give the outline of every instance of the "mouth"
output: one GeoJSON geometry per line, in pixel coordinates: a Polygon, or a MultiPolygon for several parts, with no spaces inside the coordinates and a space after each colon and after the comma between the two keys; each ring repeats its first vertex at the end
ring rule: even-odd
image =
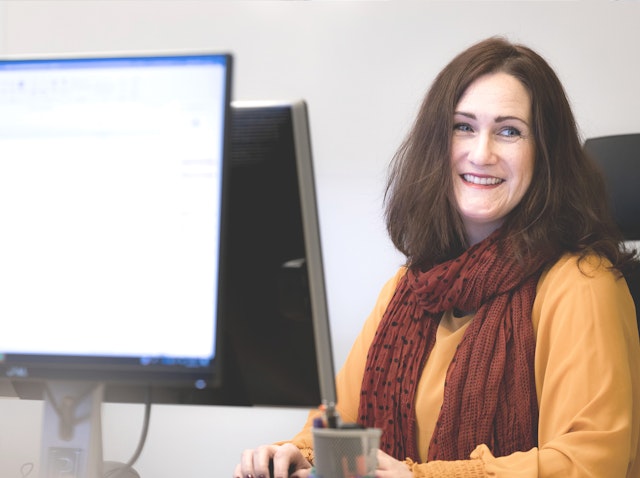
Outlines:
{"type": "Polygon", "coordinates": [[[465,182],[476,185],[487,186],[491,186],[501,184],[504,180],[496,177],[486,176],[478,176],[471,174],[462,174],[461,177],[465,182]]]}

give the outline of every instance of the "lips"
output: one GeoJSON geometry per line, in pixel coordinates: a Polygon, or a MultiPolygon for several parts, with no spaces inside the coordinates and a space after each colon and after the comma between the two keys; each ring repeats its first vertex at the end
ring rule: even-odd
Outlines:
{"type": "Polygon", "coordinates": [[[496,185],[504,182],[504,180],[496,177],[481,177],[470,174],[462,174],[461,176],[464,181],[472,184],[479,185],[496,185]]]}

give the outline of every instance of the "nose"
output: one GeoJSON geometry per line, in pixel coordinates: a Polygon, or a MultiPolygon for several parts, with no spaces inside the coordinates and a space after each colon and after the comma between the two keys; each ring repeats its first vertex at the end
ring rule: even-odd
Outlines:
{"type": "Polygon", "coordinates": [[[490,134],[482,133],[475,136],[469,144],[468,159],[476,165],[495,164],[497,158],[494,143],[490,134]]]}

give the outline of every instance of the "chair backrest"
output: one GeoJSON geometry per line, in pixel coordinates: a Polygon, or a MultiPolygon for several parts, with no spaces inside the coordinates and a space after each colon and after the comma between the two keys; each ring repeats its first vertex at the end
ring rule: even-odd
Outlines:
{"type": "MultiPolygon", "coordinates": [[[[614,217],[626,241],[640,241],[640,133],[634,134],[607,136],[587,139],[584,144],[584,148],[587,153],[600,167],[605,177],[614,217]]],[[[628,282],[636,307],[636,314],[640,330],[640,276],[628,282]]]]}
{"type": "Polygon", "coordinates": [[[626,240],[633,241],[640,240],[640,133],[634,134],[601,137],[587,139],[584,144],[584,149],[600,167],[604,174],[607,184],[614,216],[626,240]]]}

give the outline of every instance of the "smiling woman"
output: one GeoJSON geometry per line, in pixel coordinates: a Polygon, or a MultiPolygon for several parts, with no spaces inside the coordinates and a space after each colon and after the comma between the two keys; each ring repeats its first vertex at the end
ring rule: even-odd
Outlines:
{"type": "MultiPolygon", "coordinates": [[[[490,38],[462,52],[441,71],[424,100],[415,123],[392,161],[386,199],[387,229],[396,247],[406,256],[406,265],[386,284],[337,378],[338,411],[343,421],[382,430],[376,478],[443,477],[640,477],[640,410],[633,405],[640,402],[640,347],[633,303],[625,278],[638,273],[638,260],[626,249],[605,203],[603,178],[583,152],[571,110],[558,78],[544,59],[527,47],[490,38]]],[[[314,457],[311,427],[320,412],[312,412],[304,429],[288,443],[244,451],[234,477],[267,476],[270,459],[277,478],[285,475],[290,464],[295,478],[309,477],[314,457]]]]}
{"type": "Polygon", "coordinates": [[[528,92],[518,80],[506,73],[495,73],[478,78],[466,91],[456,108],[451,157],[453,172],[453,187],[457,209],[463,221],[469,243],[474,244],[485,238],[502,224],[505,218],[519,203],[529,187],[533,173],[535,147],[530,133],[531,111],[531,102],[528,92]]]}

